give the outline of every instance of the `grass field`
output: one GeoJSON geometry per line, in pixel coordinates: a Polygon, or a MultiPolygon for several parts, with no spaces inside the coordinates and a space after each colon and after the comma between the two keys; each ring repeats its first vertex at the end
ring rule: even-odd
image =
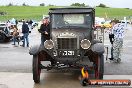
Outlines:
{"type": "MultiPolygon", "coordinates": [[[[0,12],[6,12],[7,14],[3,16],[0,16],[0,21],[7,20],[13,18],[20,20],[21,19],[28,19],[26,20],[31,19],[38,20],[42,19],[42,15],[44,14],[44,15],[48,14],[48,9],[52,7],[50,6],[45,6],[47,7],[41,6],[36,7],[38,6],[0,6],[0,12]]],[[[132,16],[132,9],[128,9],[114,8],[102,8],[96,7],[95,9],[96,13],[95,11],[96,16],[102,17],[106,17],[106,15],[107,13],[107,17],[110,18],[115,18],[113,17],[119,18],[123,18],[125,16],[130,17],[128,16],[132,16]]]]}
{"type": "Polygon", "coordinates": [[[107,17],[109,18],[113,18],[124,19],[122,18],[126,16],[128,19],[131,15],[132,17],[132,9],[116,8],[102,8],[96,7],[95,9],[96,13],[95,11],[96,16],[103,17],[105,18],[107,13],[107,17]]]}

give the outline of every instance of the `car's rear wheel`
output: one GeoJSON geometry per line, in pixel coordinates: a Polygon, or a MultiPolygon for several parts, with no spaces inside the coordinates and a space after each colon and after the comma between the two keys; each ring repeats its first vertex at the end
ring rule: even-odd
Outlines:
{"type": "Polygon", "coordinates": [[[33,75],[33,79],[35,83],[39,83],[40,81],[40,76],[41,70],[40,65],[41,63],[38,57],[38,55],[33,55],[33,60],[32,67],[33,75]]]}
{"type": "Polygon", "coordinates": [[[4,34],[0,33],[0,42],[4,42],[6,38],[4,34]]]}
{"type": "Polygon", "coordinates": [[[100,56],[99,54],[97,60],[96,58],[95,67],[95,78],[98,79],[103,79],[104,69],[104,57],[102,53],[100,56]]]}

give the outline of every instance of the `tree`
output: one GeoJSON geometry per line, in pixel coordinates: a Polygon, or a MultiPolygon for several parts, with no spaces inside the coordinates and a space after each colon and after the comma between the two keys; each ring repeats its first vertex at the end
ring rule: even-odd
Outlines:
{"type": "Polygon", "coordinates": [[[21,5],[24,6],[28,6],[25,2],[21,5]]]}
{"type": "Polygon", "coordinates": [[[41,3],[40,6],[45,6],[45,4],[43,3],[41,3]]]}
{"type": "Polygon", "coordinates": [[[108,7],[104,4],[100,3],[97,7],[107,8],[105,7],[108,7]]]}
{"type": "Polygon", "coordinates": [[[85,4],[83,3],[81,4],[80,5],[80,6],[85,7],[85,4]]]}
{"type": "Polygon", "coordinates": [[[83,7],[87,6],[83,3],[82,4],[78,3],[74,3],[72,4],[70,5],[72,6],[76,6],[83,7]]]}
{"type": "Polygon", "coordinates": [[[13,4],[11,3],[9,3],[8,6],[13,6],[13,4]]]}
{"type": "Polygon", "coordinates": [[[22,5],[22,6],[26,6],[25,1],[22,5]]]}

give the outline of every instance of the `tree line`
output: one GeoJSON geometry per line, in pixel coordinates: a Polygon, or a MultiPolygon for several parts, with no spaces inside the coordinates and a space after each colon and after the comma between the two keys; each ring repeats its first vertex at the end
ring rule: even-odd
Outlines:
{"type": "MultiPolygon", "coordinates": [[[[10,3],[6,6],[18,6],[13,4],[14,3],[10,3]]],[[[23,6],[30,6],[24,2],[22,5],[23,6]]],[[[45,3],[40,3],[39,6],[45,6],[45,3]]],[[[55,6],[51,4],[50,4],[47,6],[55,6]]]]}
{"type": "MultiPolygon", "coordinates": [[[[90,6],[83,3],[74,3],[72,4],[71,5],[71,6],[75,6],[82,7],[88,7],[90,6]]],[[[97,7],[96,5],[96,7],[109,8],[104,4],[100,3],[97,7]]]]}
{"type": "MultiPolygon", "coordinates": [[[[87,5],[84,3],[72,3],[70,6],[83,7],[89,7],[89,5],[87,5]]],[[[110,8],[105,5],[106,4],[101,3],[97,6],[96,7],[108,8],[110,8]]],[[[14,3],[10,3],[6,6],[16,6],[12,4],[14,3]]],[[[22,5],[23,6],[30,6],[24,2],[22,5]]],[[[45,3],[40,3],[39,6],[45,6],[45,3]]],[[[50,4],[47,6],[56,6],[51,4],[50,4]]]]}

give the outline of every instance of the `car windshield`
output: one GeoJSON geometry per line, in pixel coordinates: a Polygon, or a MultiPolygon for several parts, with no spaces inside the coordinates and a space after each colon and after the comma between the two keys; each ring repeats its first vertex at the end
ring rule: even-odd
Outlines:
{"type": "Polygon", "coordinates": [[[90,28],[91,26],[92,21],[91,20],[91,15],[89,14],[53,14],[52,17],[52,28],[58,28],[56,29],[61,28],[90,28]]]}

